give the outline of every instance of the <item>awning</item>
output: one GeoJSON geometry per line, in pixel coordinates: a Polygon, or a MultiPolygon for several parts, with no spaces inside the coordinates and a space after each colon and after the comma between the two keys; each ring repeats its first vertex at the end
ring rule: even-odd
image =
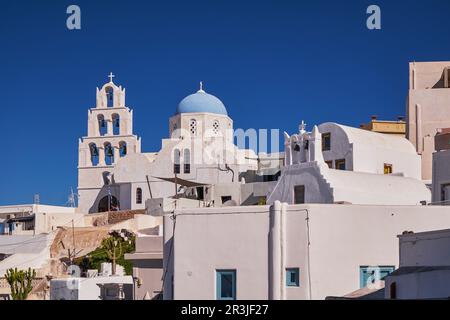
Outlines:
{"type": "Polygon", "coordinates": [[[153,176],[153,178],[155,178],[170,182],[175,183],[182,186],[189,187],[197,187],[206,186],[210,184],[207,184],[191,181],[173,177],[174,178],[169,178],[157,177],[153,176]]]}

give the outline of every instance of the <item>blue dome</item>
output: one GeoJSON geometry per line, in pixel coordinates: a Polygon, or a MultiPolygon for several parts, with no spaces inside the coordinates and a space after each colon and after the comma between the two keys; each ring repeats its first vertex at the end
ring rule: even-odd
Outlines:
{"type": "Polygon", "coordinates": [[[198,92],[190,95],[184,98],[179,104],[176,111],[176,114],[185,113],[213,113],[218,114],[227,115],[227,111],[223,103],[216,97],[203,91],[204,90],[199,90],[198,92]]]}

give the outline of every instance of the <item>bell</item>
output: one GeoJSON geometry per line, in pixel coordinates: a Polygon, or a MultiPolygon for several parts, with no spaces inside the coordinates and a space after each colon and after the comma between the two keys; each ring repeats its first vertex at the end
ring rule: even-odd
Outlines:
{"type": "Polygon", "coordinates": [[[127,154],[127,149],[126,145],[123,145],[122,148],[122,154],[125,155],[127,154]]]}
{"type": "Polygon", "coordinates": [[[111,147],[110,146],[107,150],[107,155],[109,156],[113,156],[113,152],[111,147]]]}
{"type": "Polygon", "coordinates": [[[98,152],[97,148],[93,147],[91,147],[91,155],[94,156],[98,156],[98,152]]]}

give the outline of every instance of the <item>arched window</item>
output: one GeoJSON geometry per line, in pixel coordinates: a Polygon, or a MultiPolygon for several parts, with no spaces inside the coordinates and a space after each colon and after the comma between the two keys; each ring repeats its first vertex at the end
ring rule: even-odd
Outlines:
{"type": "Polygon", "coordinates": [[[218,135],[220,126],[219,125],[219,121],[217,120],[216,119],[213,123],[213,131],[215,135],[218,135]]]}
{"type": "Polygon", "coordinates": [[[105,164],[108,165],[112,165],[114,162],[114,152],[113,148],[109,142],[107,142],[104,144],[105,156],[105,164]]]}
{"type": "Polygon", "coordinates": [[[105,171],[102,173],[103,181],[104,185],[108,185],[112,183],[111,179],[112,177],[111,178],[111,173],[107,171],[105,171]]]}
{"type": "Polygon", "coordinates": [[[141,188],[137,188],[136,191],[136,204],[141,204],[142,202],[142,190],[141,188]]]}
{"type": "Polygon", "coordinates": [[[196,136],[197,134],[197,121],[195,119],[191,119],[190,122],[190,131],[193,136],[196,136]]]}
{"type": "Polygon", "coordinates": [[[104,196],[99,202],[98,207],[98,212],[115,211],[119,211],[120,209],[120,203],[116,197],[112,195],[106,195],[108,196],[104,196]]]}
{"type": "Polygon", "coordinates": [[[180,150],[175,148],[173,157],[174,165],[174,172],[175,174],[179,174],[180,172],[180,155],[181,157],[180,150]]]}
{"type": "Polygon", "coordinates": [[[113,107],[113,104],[114,92],[112,87],[108,87],[105,89],[106,93],[107,103],[107,107],[113,107]]]}
{"type": "Polygon", "coordinates": [[[123,141],[119,143],[119,153],[120,157],[122,157],[126,155],[127,153],[127,146],[126,142],[123,141]]]}
{"type": "Polygon", "coordinates": [[[190,172],[190,151],[189,149],[185,149],[184,152],[184,172],[185,174],[189,174],[190,172]]]}
{"type": "Polygon", "coordinates": [[[98,149],[95,143],[91,143],[89,146],[90,150],[91,162],[93,166],[97,166],[99,162],[99,156],[98,149]]]}
{"type": "Polygon", "coordinates": [[[117,114],[113,114],[112,117],[113,131],[113,135],[119,135],[120,133],[120,116],[117,114]]]}
{"type": "Polygon", "coordinates": [[[99,135],[102,136],[104,136],[107,132],[107,124],[106,120],[105,120],[103,115],[99,114],[97,118],[98,118],[99,135]]]}

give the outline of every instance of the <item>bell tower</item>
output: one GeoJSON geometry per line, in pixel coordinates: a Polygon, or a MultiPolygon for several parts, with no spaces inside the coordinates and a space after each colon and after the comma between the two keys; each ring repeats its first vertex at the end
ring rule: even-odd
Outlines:
{"type": "Polygon", "coordinates": [[[96,88],[96,106],[88,110],[88,128],[87,136],[79,139],[78,180],[78,193],[79,197],[78,210],[83,213],[92,212],[97,212],[96,202],[100,190],[106,185],[113,183],[114,178],[111,173],[117,161],[129,154],[141,152],[141,143],[140,138],[133,134],[133,111],[125,105],[125,88],[116,85],[113,81],[114,74],[110,73],[109,78],[109,82],[103,85],[102,89],[96,88]]]}

